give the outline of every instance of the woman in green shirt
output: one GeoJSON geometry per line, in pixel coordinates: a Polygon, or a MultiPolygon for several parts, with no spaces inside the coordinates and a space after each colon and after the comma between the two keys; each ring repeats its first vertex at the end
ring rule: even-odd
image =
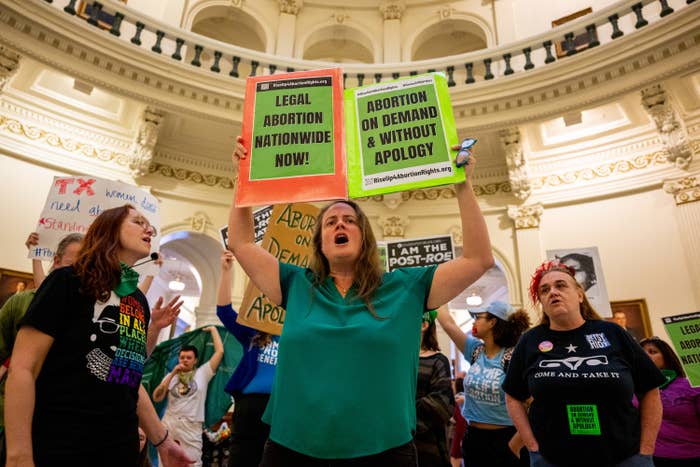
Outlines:
{"type": "MultiPolygon", "coordinates": [[[[474,157],[466,167],[467,181],[455,186],[463,233],[463,255],[439,266],[402,268],[384,274],[380,264],[374,235],[367,217],[356,203],[344,200],[330,203],[319,213],[314,230],[312,264],[306,269],[281,262],[254,242],[252,209],[232,204],[229,221],[229,246],[251,280],[272,302],[286,308],[285,321],[279,344],[278,364],[271,397],[262,420],[272,426],[260,466],[386,466],[416,466],[416,454],[412,439],[416,421],[415,400],[422,314],[427,309],[434,309],[455,297],[493,265],[487,229],[471,185],[474,157]],[[395,387],[406,388],[397,393],[395,387]]],[[[239,137],[233,157],[234,168],[247,152],[239,137]]]]}

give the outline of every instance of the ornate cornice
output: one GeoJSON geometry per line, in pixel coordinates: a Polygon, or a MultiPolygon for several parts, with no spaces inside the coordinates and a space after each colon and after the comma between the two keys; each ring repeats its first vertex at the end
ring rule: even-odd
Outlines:
{"type": "MultiPolygon", "coordinates": [[[[519,70],[513,75],[486,81],[481,76],[474,85],[464,85],[464,76],[458,77],[459,85],[450,90],[456,117],[472,130],[499,129],[581,108],[597,105],[660,81],[698,68],[697,51],[700,47],[700,37],[696,33],[700,21],[698,15],[679,11],[646,28],[614,41],[546,66],[538,64],[537,69],[525,73],[519,70]]],[[[0,42],[23,54],[103,89],[161,108],[228,122],[240,120],[245,81],[244,77],[230,78],[226,69],[231,70],[231,54],[240,55],[243,63],[270,61],[255,51],[226,51],[221,63],[221,72],[216,74],[151,52],[149,47],[135,47],[126,40],[116,40],[106,31],[67,20],[61,8],[38,8],[36,2],[9,0],[0,3],[0,42]]],[[[314,68],[314,63],[278,57],[278,69],[289,66],[299,69],[314,68]]],[[[189,42],[201,42],[214,49],[221,46],[206,38],[184,31],[170,31],[170,35],[186,34],[189,42]]],[[[478,63],[489,56],[487,51],[467,54],[463,60],[478,63]]],[[[453,59],[430,61],[430,69],[456,65],[453,59]]],[[[347,65],[348,75],[372,72],[359,65],[347,65]]],[[[407,63],[389,70],[407,74],[414,65],[407,63]]],[[[341,12],[334,15],[337,22],[348,21],[348,16],[341,12]]]]}
{"type": "Polygon", "coordinates": [[[515,197],[522,201],[526,200],[529,196],[532,190],[529,178],[529,171],[523,147],[521,141],[520,131],[518,127],[510,127],[499,132],[499,137],[506,156],[506,161],[511,188],[515,197]]]}
{"type": "Polygon", "coordinates": [[[540,224],[540,220],[544,210],[542,203],[535,203],[535,204],[519,206],[512,205],[508,206],[507,214],[514,222],[515,229],[518,230],[523,229],[538,228],[540,224]]]}
{"type": "Polygon", "coordinates": [[[655,123],[663,145],[667,153],[667,158],[679,168],[683,169],[687,169],[692,159],[693,154],[688,143],[688,134],[678,112],[674,109],[670,98],[667,94],[665,89],[662,85],[657,83],[647,88],[641,90],[642,101],[643,107],[655,123]]]}
{"type": "Polygon", "coordinates": [[[18,70],[21,57],[18,53],[6,47],[0,45],[0,92],[2,92],[4,88],[11,78],[18,70]]]}
{"type": "MultiPolygon", "coordinates": [[[[129,154],[117,152],[107,148],[101,148],[53,133],[40,128],[24,124],[17,120],[8,118],[0,115],[0,132],[5,131],[30,140],[35,143],[40,143],[88,158],[97,159],[104,162],[112,162],[123,167],[127,167],[130,160],[129,154]]],[[[233,188],[233,180],[229,177],[203,173],[156,162],[151,162],[149,169],[149,174],[155,174],[183,181],[187,181],[208,186],[229,189],[233,188]]]]}
{"type": "Polygon", "coordinates": [[[191,182],[197,184],[201,184],[212,187],[217,187],[227,189],[233,189],[233,182],[232,178],[209,174],[203,174],[199,172],[193,171],[187,169],[174,167],[155,162],[150,165],[149,170],[149,174],[157,174],[169,178],[173,178],[177,180],[191,182]]]}
{"type": "Polygon", "coordinates": [[[213,224],[210,219],[210,218],[205,212],[201,211],[196,211],[192,216],[185,219],[185,220],[189,225],[189,230],[200,233],[206,233],[207,228],[213,228],[213,224]]]}
{"type": "Polygon", "coordinates": [[[664,182],[663,187],[664,191],[672,195],[673,195],[676,205],[680,205],[700,201],[700,175],[691,175],[686,177],[674,180],[664,182]]]}
{"type": "Polygon", "coordinates": [[[11,120],[17,118],[21,118],[17,121],[27,126],[32,126],[29,122],[40,125],[50,133],[57,131],[64,135],[69,134],[85,142],[90,141],[97,146],[107,146],[128,152],[131,146],[131,141],[126,138],[121,138],[109,136],[95,131],[94,128],[74,125],[51,117],[44,113],[40,113],[21,105],[17,105],[8,99],[0,99],[0,107],[3,111],[2,114],[7,118],[11,120]]]}
{"type": "Polygon", "coordinates": [[[390,0],[382,4],[379,8],[384,20],[401,20],[402,15],[405,9],[405,5],[401,2],[390,0]]]}
{"type": "Polygon", "coordinates": [[[68,152],[107,162],[113,162],[121,166],[127,166],[129,159],[129,155],[111,150],[112,149],[101,148],[50,132],[37,127],[25,124],[17,120],[0,115],[0,131],[6,131],[15,135],[26,138],[35,142],[42,143],[55,148],[59,148],[68,152]]]}
{"type": "Polygon", "coordinates": [[[558,187],[564,185],[590,181],[601,178],[606,178],[615,175],[620,175],[633,171],[647,169],[654,166],[668,164],[667,156],[665,151],[657,151],[655,152],[638,156],[630,160],[621,160],[613,161],[594,167],[588,167],[576,170],[559,173],[549,174],[544,176],[532,178],[532,185],[534,189],[542,189],[546,187],[558,187]]]}
{"type": "Polygon", "coordinates": [[[303,0],[278,0],[279,10],[280,8],[280,13],[290,14],[296,16],[302,8],[303,4],[303,0]]]}
{"type": "Polygon", "coordinates": [[[405,229],[410,221],[408,217],[396,215],[390,216],[380,216],[377,223],[382,227],[383,233],[383,237],[405,237],[405,229]]]}

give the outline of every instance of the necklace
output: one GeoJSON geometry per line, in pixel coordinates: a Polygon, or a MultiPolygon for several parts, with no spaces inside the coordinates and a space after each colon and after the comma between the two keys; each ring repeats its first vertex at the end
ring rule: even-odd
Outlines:
{"type": "Polygon", "coordinates": [[[347,293],[352,284],[351,285],[347,287],[343,287],[339,282],[336,276],[332,276],[333,278],[334,283],[337,289],[338,289],[342,296],[345,296],[347,293]]]}

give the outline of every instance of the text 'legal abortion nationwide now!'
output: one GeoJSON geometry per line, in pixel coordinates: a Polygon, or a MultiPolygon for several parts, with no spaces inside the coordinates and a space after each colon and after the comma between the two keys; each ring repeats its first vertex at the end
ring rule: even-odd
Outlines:
{"type": "Polygon", "coordinates": [[[273,75],[248,78],[242,132],[249,156],[240,161],[236,201],[239,206],[251,205],[274,204],[291,201],[310,201],[347,197],[347,183],[344,152],[344,134],[342,120],[342,78],[339,69],[331,69],[273,75]]]}

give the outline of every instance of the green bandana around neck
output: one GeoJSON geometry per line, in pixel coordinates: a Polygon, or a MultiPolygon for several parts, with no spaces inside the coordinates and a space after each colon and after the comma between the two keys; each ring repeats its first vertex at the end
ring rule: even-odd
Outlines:
{"type": "Polygon", "coordinates": [[[129,266],[122,262],[120,262],[121,270],[120,282],[113,289],[117,296],[122,297],[129,295],[137,289],[139,274],[129,266]]]}
{"type": "Polygon", "coordinates": [[[667,369],[661,369],[661,372],[666,379],[666,382],[659,386],[659,389],[663,389],[669,385],[673,380],[675,380],[678,375],[676,371],[675,370],[667,369]]]}
{"type": "Polygon", "coordinates": [[[434,310],[430,310],[423,313],[422,320],[427,322],[431,324],[434,322],[437,316],[438,312],[435,308],[434,310]]]}

